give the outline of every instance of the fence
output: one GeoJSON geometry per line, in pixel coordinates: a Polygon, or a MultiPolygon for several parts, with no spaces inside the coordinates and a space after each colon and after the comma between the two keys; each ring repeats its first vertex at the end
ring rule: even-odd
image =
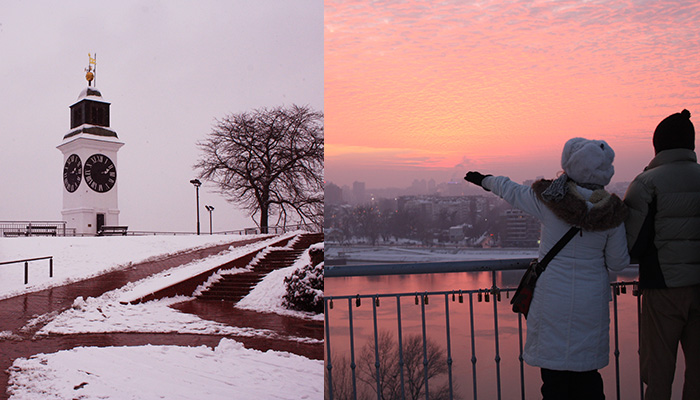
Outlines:
{"type": "MultiPolygon", "coordinates": [[[[282,234],[288,232],[300,230],[307,231],[314,231],[318,229],[315,226],[307,224],[294,224],[296,225],[278,226],[272,226],[268,227],[268,234],[282,234]]],[[[214,232],[211,234],[220,235],[248,235],[261,234],[262,230],[260,227],[253,227],[251,228],[246,228],[235,230],[220,231],[214,232]]],[[[141,236],[148,235],[194,235],[194,232],[178,232],[156,231],[129,231],[128,234],[131,235],[141,236]]],[[[209,233],[200,233],[203,235],[209,235],[209,233]]]]}
{"type": "Polygon", "coordinates": [[[49,260],[49,277],[52,278],[53,276],[53,256],[48,256],[46,257],[40,257],[18,260],[12,261],[0,262],[0,266],[20,263],[24,263],[24,285],[28,284],[29,268],[29,262],[47,259],[49,260]]]}
{"type": "Polygon", "coordinates": [[[70,230],[66,228],[66,221],[0,221],[0,236],[10,237],[13,236],[63,236],[70,235],[70,230]]]}
{"type": "MultiPolygon", "coordinates": [[[[0,221],[0,237],[49,236],[78,236],[75,228],[67,228],[67,221],[0,221]]],[[[268,233],[273,234],[280,234],[292,231],[300,230],[309,231],[315,231],[319,229],[312,224],[292,224],[294,225],[276,226],[272,226],[268,227],[268,233]]],[[[195,232],[161,231],[128,231],[127,234],[133,236],[141,236],[164,235],[170,236],[187,235],[195,235],[195,232]]],[[[213,232],[213,234],[222,235],[246,235],[261,234],[261,227],[251,227],[235,230],[213,232]]],[[[95,236],[93,234],[79,236],[95,236]]]]}
{"type": "MultiPolygon", "coordinates": [[[[502,393],[501,362],[502,358],[499,325],[499,310],[497,304],[505,298],[509,298],[515,287],[501,287],[497,285],[496,273],[504,270],[523,269],[531,259],[458,262],[338,267],[327,267],[326,278],[345,276],[472,271],[490,271],[492,284],[489,288],[460,290],[370,294],[360,295],[327,296],[324,300],[326,345],[326,398],[358,398],[358,359],[353,312],[364,305],[371,305],[371,323],[369,344],[373,346],[373,360],[362,359],[363,365],[371,367],[372,392],[376,392],[376,398],[416,398],[417,392],[426,399],[437,398],[455,398],[453,370],[454,359],[450,304],[465,304],[468,308],[470,351],[472,397],[478,399],[477,362],[474,317],[475,302],[493,302],[492,314],[495,373],[495,394],[487,397],[501,399],[502,393]],[[348,366],[335,364],[332,344],[335,340],[331,334],[331,318],[334,312],[347,312],[350,356],[349,365],[349,381],[339,394],[340,386],[334,383],[334,368],[340,367],[343,372],[348,366]],[[420,358],[421,382],[416,382],[416,368],[409,372],[407,356],[415,361],[415,355],[404,354],[405,342],[402,312],[408,304],[415,305],[414,311],[420,314],[420,358]],[[388,352],[385,340],[378,330],[378,309],[386,303],[393,308],[395,303],[397,353],[388,352]],[[446,372],[446,389],[443,385],[432,393],[430,384],[436,381],[430,370],[436,359],[432,356],[430,342],[437,336],[441,336],[445,343],[446,352],[440,368],[446,372]],[[440,309],[444,306],[444,332],[439,332],[426,326],[426,307],[430,301],[438,301],[440,309]],[[394,377],[386,370],[390,368],[395,368],[394,377]],[[388,384],[394,387],[387,390],[388,384]]],[[[618,318],[618,296],[627,293],[628,286],[636,300],[637,333],[639,319],[640,299],[636,281],[611,282],[612,302],[612,333],[616,398],[621,400],[619,331],[618,318]]],[[[517,325],[520,398],[526,399],[525,370],[523,358],[523,326],[522,315],[517,314],[517,325]]],[[[361,383],[368,384],[370,374],[365,370],[361,383]]],[[[643,393],[643,383],[639,378],[639,398],[643,393]]],[[[348,381],[348,376],[341,376],[342,381],[348,381]]]]}

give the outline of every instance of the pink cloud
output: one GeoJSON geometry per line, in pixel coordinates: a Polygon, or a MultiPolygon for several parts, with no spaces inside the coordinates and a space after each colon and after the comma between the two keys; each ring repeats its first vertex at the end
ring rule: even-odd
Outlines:
{"type": "MultiPolygon", "coordinates": [[[[408,2],[326,2],[325,77],[326,143],[334,145],[413,149],[414,154],[441,154],[441,157],[408,157],[393,154],[372,158],[374,166],[406,164],[449,169],[464,157],[474,160],[507,158],[525,164],[536,164],[535,156],[548,158],[547,165],[556,165],[561,145],[572,136],[600,138],[619,143],[616,153],[646,157],[651,131],[662,118],[685,107],[700,115],[700,71],[695,60],[700,44],[695,27],[700,25],[700,6],[694,2],[651,2],[642,6],[619,1],[587,2],[515,2],[493,1],[471,4],[408,2]]],[[[629,164],[617,169],[631,175],[647,162],[622,156],[618,159],[629,164]]],[[[327,178],[332,180],[333,158],[326,160],[327,178]]]]}

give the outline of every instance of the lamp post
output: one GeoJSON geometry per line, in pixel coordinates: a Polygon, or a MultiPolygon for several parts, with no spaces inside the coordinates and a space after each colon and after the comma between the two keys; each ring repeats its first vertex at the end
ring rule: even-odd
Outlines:
{"type": "Polygon", "coordinates": [[[210,235],[214,234],[213,233],[212,230],[212,213],[214,209],[214,207],[209,205],[205,205],[205,207],[209,213],[210,227],[210,235]]]}
{"type": "Polygon", "coordinates": [[[196,190],[196,201],[197,229],[197,235],[200,235],[200,225],[199,204],[199,187],[201,186],[201,182],[197,179],[194,179],[189,181],[191,182],[189,183],[193,184],[196,190]]]}

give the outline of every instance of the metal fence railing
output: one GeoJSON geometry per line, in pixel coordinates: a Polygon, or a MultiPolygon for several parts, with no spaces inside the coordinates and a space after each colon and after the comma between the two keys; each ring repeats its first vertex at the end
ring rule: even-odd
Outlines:
{"type": "MultiPolygon", "coordinates": [[[[271,226],[267,228],[267,234],[282,234],[287,232],[291,232],[299,230],[312,232],[318,230],[316,227],[306,224],[293,224],[295,225],[279,226],[271,226]]],[[[253,235],[262,233],[262,229],[259,227],[252,227],[235,230],[217,231],[211,233],[217,235],[253,235]]],[[[147,235],[193,235],[197,233],[193,232],[179,232],[157,231],[129,231],[128,235],[144,236],[147,235]]],[[[202,232],[201,235],[209,235],[209,233],[202,232]]]]}
{"type": "Polygon", "coordinates": [[[66,226],[66,221],[0,221],[0,236],[8,237],[25,236],[65,236],[70,233],[66,226]]]}
{"type": "MultiPolygon", "coordinates": [[[[493,357],[495,368],[495,388],[489,388],[483,398],[502,398],[503,379],[501,375],[501,363],[504,358],[518,361],[519,398],[526,399],[525,365],[523,360],[524,328],[522,315],[509,312],[505,315],[498,305],[508,299],[515,290],[514,285],[498,285],[497,272],[523,268],[531,259],[504,260],[340,267],[327,267],[326,277],[397,274],[422,273],[469,271],[489,271],[491,284],[488,288],[470,288],[458,290],[345,295],[324,297],[325,325],[325,399],[354,399],[367,397],[381,399],[391,398],[402,399],[465,398],[463,389],[461,397],[455,394],[455,382],[463,383],[470,374],[471,398],[478,399],[482,383],[477,377],[479,368],[475,330],[492,331],[493,357]],[[475,304],[489,302],[493,304],[490,317],[492,328],[475,327],[475,304]],[[507,342],[509,354],[503,353],[499,323],[504,319],[508,319],[507,331],[517,330],[517,345],[507,342]],[[363,329],[365,344],[361,353],[358,349],[357,315],[363,311],[367,320],[363,329]],[[453,369],[457,358],[452,348],[458,343],[468,354],[461,354],[462,370],[459,379],[455,378],[453,369]],[[467,330],[455,340],[454,317],[457,307],[464,311],[458,321],[460,325],[469,325],[467,330]],[[432,314],[438,312],[441,323],[426,324],[426,307],[434,302],[432,314]],[[350,341],[342,346],[349,349],[349,359],[338,355],[333,345],[340,339],[350,341]],[[408,319],[420,334],[410,340],[405,332],[408,319]],[[435,357],[434,347],[431,343],[436,341],[443,343],[442,357],[435,357]],[[379,329],[379,325],[385,327],[394,325],[393,334],[389,335],[379,329]],[[349,334],[333,336],[333,332],[340,329],[343,324],[349,334]],[[471,364],[470,373],[466,373],[466,364],[471,364]],[[442,371],[440,379],[433,371],[442,371]],[[414,314],[407,319],[407,310],[414,314]],[[461,343],[468,336],[469,344],[461,343]],[[518,319],[516,329],[513,319],[518,319]]],[[[620,378],[621,371],[618,314],[618,297],[629,292],[636,298],[636,324],[633,328],[638,350],[638,326],[640,307],[640,298],[636,280],[611,282],[611,349],[613,357],[616,400],[621,398],[621,386],[630,397],[630,379],[623,385],[620,378]]],[[[511,367],[507,380],[509,386],[515,385],[515,375],[511,367]]],[[[639,376],[639,398],[643,398],[643,384],[639,376]]],[[[629,351],[625,356],[637,359],[639,353],[629,351]]],[[[506,398],[513,398],[513,388],[509,388],[511,395],[506,398]]]]}
{"type": "Polygon", "coordinates": [[[0,266],[7,265],[24,263],[24,285],[28,284],[29,274],[29,262],[43,260],[48,260],[49,262],[48,267],[49,265],[49,277],[52,278],[53,276],[53,256],[47,256],[45,257],[39,257],[10,261],[0,262],[0,266]]]}
{"type": "MultiPolygon", "coordinates": [[[[66,221],[0,221],[0,237],[52,236],[96,236],[93,234],[86,234],[78,235],[75,228],[69,228],[66,221]]],[[[312,224],[292,224],[281,226],[271,226],[267,228],[268,234],[282,234],[288,232],[300,230],[312,232],[320,230],[312,224]]],[[[130,236],[143,236],[164,235],[168,236],[195,235],[197,232],[173,231],[157,231],[135,230],[129,230],[125,233],[130,236]]],[[[248,235],[261,234],[262,230],[259,226],[239,229],[214,232],[212,234],[223,235],[248,235]]],[[[204,235],[210,233],[201,233],[204,235]]]]}

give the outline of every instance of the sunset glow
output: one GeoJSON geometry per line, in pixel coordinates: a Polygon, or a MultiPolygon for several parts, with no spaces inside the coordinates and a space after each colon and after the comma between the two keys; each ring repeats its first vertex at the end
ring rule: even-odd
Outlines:
{"type": "Polygon", "coordinates": [[[697,60],[700,47],[700,7],[697,2],[569,1],[401,2],[325,1],[325,180],[339,184],[351,184],[354,180],[367,182],[368,187],[411,185],[412,178],[430,178],[446,181],[473,169],[523,180],[540,175],[552,177],[560,170],[559,159],[564,141],[575,136],[606,140],[616,151],[616,175],[612,181],[630,181],[654,156],[650,137],[657,123],[667,115],[688,108],[696,121],[700,121],[700,68],[697,60]]]}

